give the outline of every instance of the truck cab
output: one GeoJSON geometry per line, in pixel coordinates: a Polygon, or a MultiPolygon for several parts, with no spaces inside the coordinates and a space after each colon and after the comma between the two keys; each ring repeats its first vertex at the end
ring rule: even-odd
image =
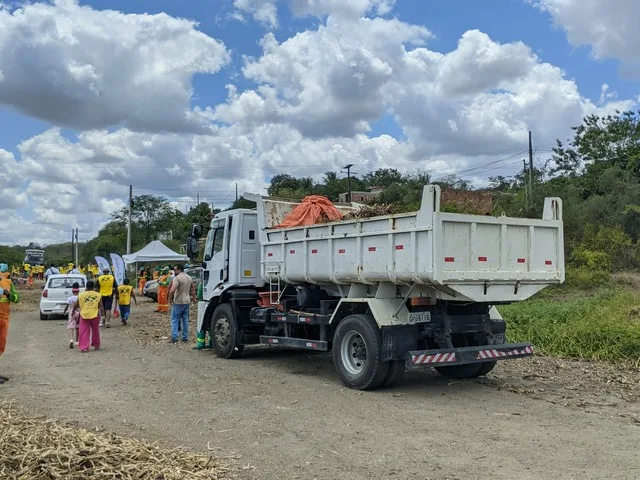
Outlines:
{"type": "Polygon", "coordinates": [[[232,285],[238,287],[248,286],[261,287],[262,283],[260,273],[260,249],[258,235],[257,212],[246,209],[237,209],[217,214],[211,222],[203,252],[203,265],[204,269],[203,286],[203,299],[208,302],[214,297],[220,294],[232,285]]]}

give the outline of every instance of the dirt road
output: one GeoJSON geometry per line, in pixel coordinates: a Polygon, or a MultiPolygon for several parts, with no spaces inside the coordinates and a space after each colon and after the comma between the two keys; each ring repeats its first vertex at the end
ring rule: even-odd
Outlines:
{"type": "Polygon", "coordinates": [[[135,325],[103,331],[103,350],[86,354],[68,348],[63,320],[40,322],[36,313],[15,312],[12,317],[8,349],[0,361],[0,370],[13,378],[0,388],[0,399],[8,399],[33,413],[152,440],[171,446],[182,445],[195,450],[213,449],[221,456],[236,456],[241,479],[469,479],[484,478],[501,479],[640,478],[640,425],[636,400],[593,400],[590,408],[577,408],[570,402],[553,401],[510,392],[501,388],[504,369],[485,381],[449,382],[432,372],[409,373],[402,384],[391,390],[365,393],[346,389],[337,381],[329,355],[250,348],[241,360],[223,361],[206,352],[197,352],[183,346],[141,345],[132,338],[135,325]]]}

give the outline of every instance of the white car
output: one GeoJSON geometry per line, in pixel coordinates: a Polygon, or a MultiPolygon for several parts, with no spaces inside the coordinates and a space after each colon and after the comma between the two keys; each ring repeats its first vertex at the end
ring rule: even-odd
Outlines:
{"type": "Polygon", "coordinates": [[[47,320],[50,316],[63,315],[66,307],[68,298],[72,296],[72,285],[77,282],[80,287],[80,292],[84,292],[86,288],[87,279],[85,275],[77,274],[54,274],[49,277],[43,289],[40,302],[40,320],[47,320]]]}

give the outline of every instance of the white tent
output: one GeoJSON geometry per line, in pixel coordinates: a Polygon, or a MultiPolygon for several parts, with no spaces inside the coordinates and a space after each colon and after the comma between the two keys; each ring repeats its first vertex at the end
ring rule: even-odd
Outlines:
{"type": "Polygon", "coordinates": [[[150,243],[142,249],[137,252],[127,255],[123,255],[122,257],[126,264],[142,263],[147,262],[187,262],[188,258],[186,255],[180,254],[173,251],[163,244],[161,241],[155,240],[150,243]]]}

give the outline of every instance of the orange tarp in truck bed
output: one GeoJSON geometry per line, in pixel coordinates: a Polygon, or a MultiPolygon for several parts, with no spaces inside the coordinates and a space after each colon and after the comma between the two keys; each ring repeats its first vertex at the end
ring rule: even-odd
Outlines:
{"type": "Polygon", "coordinates": [[[322,223],[325,221],[335,221],[343,219],[342,213],[336,208],[330,200],[322,196],[313,195],[305,197],[300,204],[291,211],[285,218],[282,223],[273,228],[291,228],[291,227],[312,225],[322,223]]]}

